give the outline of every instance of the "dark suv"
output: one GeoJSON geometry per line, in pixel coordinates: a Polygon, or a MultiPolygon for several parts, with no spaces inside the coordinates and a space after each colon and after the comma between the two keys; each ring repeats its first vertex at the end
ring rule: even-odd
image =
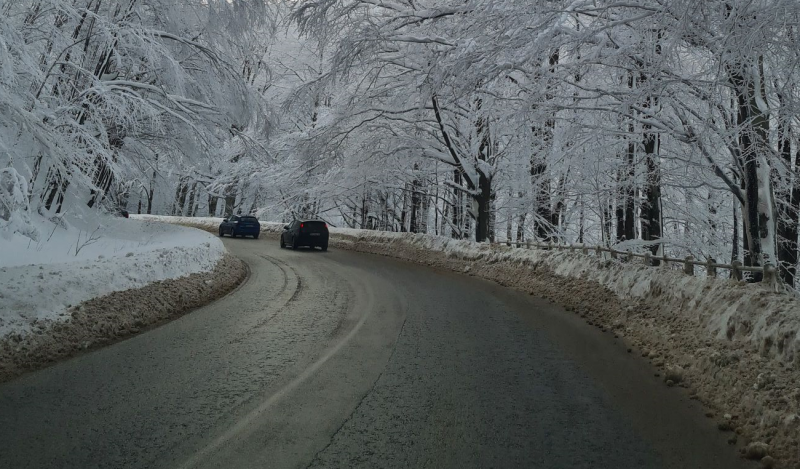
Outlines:
{"type": "Polygon", "coordinates": [[[296,220],[285,226],[280,238],[280,247],[283,248],[289,246],[295,249],[302,246],[307,246],[313,248],[318,246],[324,251],[328,249],[329,235],[328,225],[325,222],[317,220],[296,220]]]}
{"type": "Polygon", "coordinates": [[[234,215],[228,219],[224,219],[219,228],[219,236],[221,237],[227,234],[231,235],[232,237],[243,236],[253,236],[254,239],[258,239],[260,232],[260,224],[257,218],[252,216],[246,216],[234,215]]]}

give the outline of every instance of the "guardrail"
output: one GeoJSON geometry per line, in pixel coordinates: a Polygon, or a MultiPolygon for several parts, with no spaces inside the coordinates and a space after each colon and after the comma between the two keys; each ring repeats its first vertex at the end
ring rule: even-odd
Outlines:
{"type": "Polygon", "coordinates": [[[612,248],[600,246],[574,245],[566,245],[551,243],[540,243],[528,241],[522,242],[495,242],[491,245],[531,249],[579,251],[586,255],[593,251],[599,259],[604,253],[608,253],[612,259],[624,259],[631,263],[636,259],[642,259],[645,266],[655,267],[654,261],[663,262],[664,266],[674,263],[682,264],[684,273],[688,275],[695,275],[695,266],[700,266],[705,268],[708,277],[717,277],[718,269],[725,269],[730,270],[732,279],[739,281],[743,280],[744,272],[762,273],[762,282],[769,284],[774,290],[778,291],[780,279],[776,267],[770,264],[762,266],[744,266],[740,261],[735,261],[731,264],[721,264],[710,258],[705,261],[695,260],[691,255],[682,259],[665,256],[655,256],[649,253],[640,254],[629,251],[619,251],[612,248]]]}

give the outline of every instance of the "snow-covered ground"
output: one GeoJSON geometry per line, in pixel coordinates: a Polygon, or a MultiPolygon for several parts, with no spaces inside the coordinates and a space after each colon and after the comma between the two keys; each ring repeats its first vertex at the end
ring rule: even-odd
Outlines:
{"type": "Polygon", "coordinates": [[[19,234],[5,234],[0,239],[0,339],[11,334],[25,334],[43,328],[48,321],[68,320],[67,309],[84,301],[118,291],[141,287],[153,282],[212,270],[225,253],[225,248],[219,240],[209,233],[173,225],[120,218],[105,218],[88,223],[74,219],[59,227],[43,219],[39,220],[40,241],[36,242],[19,234]]]}

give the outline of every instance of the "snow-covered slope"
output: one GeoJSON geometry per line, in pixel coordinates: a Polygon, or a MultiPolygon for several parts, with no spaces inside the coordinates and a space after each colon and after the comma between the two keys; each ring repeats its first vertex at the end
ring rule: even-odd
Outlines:
{"type": "Polygon", "coordinates": [[[200,231],[173,225],[116,218],[103,219],[99,229],[95,223],[82,227],[80,221],[73,221],[64,227],[45,229],[39,243],[17,234],[0,238],[0,338],[13,334],[25,334],[44,328],[46,320],[64,320],[68,318],[67,309],[84,301],[110,293],[140,287],[153,282],[212,270],[225,253],[225,248],[216,237],[200,231]]]}

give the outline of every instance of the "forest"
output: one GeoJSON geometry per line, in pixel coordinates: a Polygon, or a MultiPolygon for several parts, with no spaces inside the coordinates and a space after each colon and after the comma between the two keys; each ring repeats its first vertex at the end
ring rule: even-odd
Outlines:
{"type": "Polygon", "coordinates": [[[463,0],[0,0],[0,241],[22,235],[39,244],[64,225],[120,212],[222,217],[236,213],[255,214],[269,222],[314,217],[340,227],[423,233],[479,241],[526,241],[613,246],[619,249],[779,268],[784,284],[794,286],[797,269],[800,192],[798,176],[800,73],[800,3],[795,0],[463,0]]]}

